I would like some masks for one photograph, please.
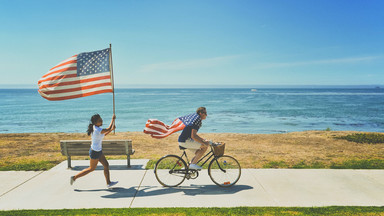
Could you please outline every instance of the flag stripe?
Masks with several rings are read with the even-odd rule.
[[[102,77],[98,77],[86,79],[70,81],[71,82],[61,82],[63,83],[57,82],[58,83],[49,84],[41,87],[47,88],[48,87],[53,87],[66,86],[70,85],[81,84],[83,85],[90,82],[96,81],[100,81],[104,80],[104,82],[110,82],[110,76],[104,76]]]
[[[54,77],[49,78],[42,80],[39,81],[39,83],[45,82],[47,81],[62,80],[64,79],[77,77],[77,74],[65,74],[61,75],[61,74]]]
[[[73,88],[58,90],[44,91],[44,93],[48,95],[50,94],[54,94],[65,93],[77,91],[82,91],[94,88],[106,86],[110,86],[112,84],[110,83],[99,83],[101,84],[97,84],[84,86]]]
[[[100,87],[96,87],[91,89],[79,90],[71,92],[60,93],[52,94],[46,94],[45,92],[41,91],[39,92],[45,95],[47,97],[64,97],[72,95],[85,94],[93,91],[106,90],[110,90],[112,89],[111,86],[104,86]]]
[[[68,64],[77,63],[77,59],[75,58],[71,58],[69,59],[66,60],[68,61],[64,61],[64,62],[57,65],[51,68],[50,71],[53,71],[58,68],[61,67],[68,65]]]
[[[57,66],[62,65],[67,62],[69,61],[76,60],[77,60],[77,55],[75,55],[71,57],[65,60],[64,60],[56,65],[49,70],[51,70],[55,69]]]
[[[41,96],[48,100],[54,101],[61,100],[73,99],[83,97],[99,94],[104,93],[112,93],[113,91],[112,89],[102,90],[81,94],[72,95],[68,96],[58,97],[50,97],[46,96],[43,94],[41,94]]]
[[[43,78],[39,80],[41,82],[39,83],[45,82],[47,82],[42,80],[47,80],[47,81],[51,80],[48,78],[50,78],[62,75],[77,74],[77,70],[68,70],[66,71],[61,72],[58,74],[51,74],[50,76],[46,77],[43,79]]]
[[[94,81],[90,81],[83,83],[79,82],[81,81],[74,83],[76,84],[68,85],[63,85],[50,87],[48,86],[44,87],[44,91],[50,91],[57,90],[68,89],[75,88],[83,86],[93,85],[107,82],[110,83],[110,78],[109,75],[107,79],[103,79]]]
[[[156,131],[160,134],[161,133],[166,133],[169,131],[167,130],[163,127],[159,125],[156,125],[150,124],[145,127],[154,131]]]
[[[158,131],[150,128],[145,128],[145,133],[150,134],[157,134],[155,135],[165,134],[163,133]]]
[[[169,126],[160,121],[156,119],[149,119],[147,122],[143,132],[147,134],[149,134],[154,138],[164,138],[178,131],[183,130],[185,126],[183,122],[178,118],[174,120],[171,126]]]
[[[56,86],[67,85],[76,84],[80,82],[80,83],[84,83],[86,82],[99,80],[106,79],[104,80],[111,79],[109,71],[108,73],[102,73],[95,75],[82,76],[81,78],[68,78],[64,80],[57,80],[47,81],[43,83],[40,84],[41,87],[50,86]],[[106,75],[107,74],[109,75]]]
[[[77,63],[71,63],[73,64],[69,64],[55,69],[56,70],[51,70],[46,74],[41,78],[45,78],[53,76],[58,73],[64,72],[67,71],[72,70],[77,72]]]

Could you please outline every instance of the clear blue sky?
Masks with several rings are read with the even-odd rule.
[[[0,0],[0,19],[1,23],[0,40],[0,63],[2,77],[0,84],[20,84],[37,87],[37,80],[56,64],[75,54],[107,48],[112,43],[115,82],[117,86],[181,84],[181,85],[349,85],[384,84],[384,1],[380,0],[256,0],[248,1],[244,0],[150,1],[102,1],[98,0],[60,1],[34,1]]]

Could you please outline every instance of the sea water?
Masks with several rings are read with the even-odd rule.
[[[248,88],[200,89],[191,88],[189,89],[116,89],[115,98],[117,119],[116,120],[117,132],[132,131],[142,131],[145,126],[147,119],[158,119],[168,124],[178,117],[195,112],[198,107],[205,106],[208,112],[208,116],[199,132],[214,133],[280,133],[310,130],[345,130],[379,132],[384,132],[384,89],[376,88],[363,89],[321,88],[287,88],[283,89],[275,88],[261,88],[253,91]],[[100,114],[104,120],[103,128],[108,126],[113,112],[112,94],[103,94],[63,101],[49,101],[44,99],[38,94],[36,89],[1,89],[0,94],[0,133],[58,132],[85,132],[91,116],[96,113]]]

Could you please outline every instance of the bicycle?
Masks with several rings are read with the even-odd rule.
[[[194,169],[189,169],[189,163],[187,164],[183,158],[184,157],[189,161],[184,147],[179,146],[180,150],[183,150],[183,154],[181,156],[173,155],[168,155],[164,156],[157,161],[154,171],[156,178],[159,183],[165,187],[175,187],[180,185],[185,180],[196,179],[199,175],[199,171]],[[222,155],[215,153],[215,146],[221,145],[218,143],[213,143],[210,145],[211,149],[207,154],[198,161],[198,164],[206,158],[208,158],[199,166],[203,166],[212,158],[208,166],[208,174],[213,182],[217,185],[221,187],[229,187],[234,185],[240,179],[241,173],[241,168],[239,163],[234,157],[227,155]]]

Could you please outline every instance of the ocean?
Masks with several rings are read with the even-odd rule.
[[[116,89],[116,132],[135,131],[142,131],[148,118],[158,119],[168,124],[178,117],[195,112],[198,107],[205,106],[208,112],[208,116],[199,132],[204,133],[281,133],[311,130],[345,130],[379,132],[384,132],[384,88],[354,89],[332,88],[263,88],[251,90],[250,88],[231,88],[199,89],[191,88],[189,89]],[[63,132],[85,132],[91,116],[96,113],[100,114],[104,120],[104,127],[108,126],[113,112],[112,105],[112,94],[103,94],[82,98],[63,101],[47,101],[38,94],[36,89],[0,89],[0,133]]]

